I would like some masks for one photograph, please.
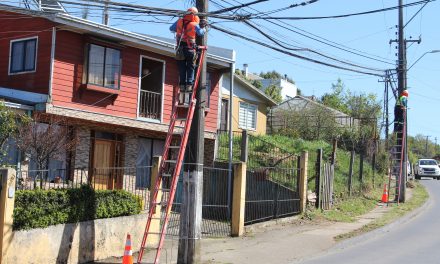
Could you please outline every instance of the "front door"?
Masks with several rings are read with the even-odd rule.
[[[221,110],[220,128],[220,130],[227,130],[228,126],[228,108],[229,100],[227,99],[222,99]]]
[[[113,169],[114,165],[115,149],[115,142],[111,141],[102,140],[96,139],[94,146],[93,166],[94,174],[93,172],[92,186],[96,189],[113,189],[115,186],[115,177]]]

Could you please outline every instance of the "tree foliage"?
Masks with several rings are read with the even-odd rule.
[[[280,103],[282,100],[283,99],[281,93],[281,88],[275,85],[272,85],[268,87],[264,90],[265,94],[272,98],[275,102]]]
[[[283,79],[284,77],[284,75],[274,70],[266,72],[262,72],[258,75],[261,75],[259,76],[265,79]],[[287,76],[286,80],[292,83],[295,83],[293,79]]]

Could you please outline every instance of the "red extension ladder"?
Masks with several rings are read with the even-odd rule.
[[[174,94],[173,108],[170,121],[169,129],[167,134],[158,177],[153,192],[153,197],[150,203],[148,218],[137,261],[137,263],[144,263],[143,257],[146,249],[147,240],[150,234],[159,236],[159,241],[157,247],[147,249],[156,250],[154,260],[145,263],[158,263],[165,238],[168,224],[178,181],[183,162],[189,134],[194,114],[196,102],[195,96],[197,91],[200,76],[201,66],[203,62],[207,48],[204,46],[197,46],[198,60],[198,64],[193,88],[189,104],[179,105],[179,99],[180,89],[176,86]],[[160,233],[150,231],[152,220],[156,220],[159,224]],[[176,128],[176,122],[183,122],[183,128]],[[162,212],[156,213],[156,206],[160,206]],[[160,201],[157,201],[159,191],[162,192]]]

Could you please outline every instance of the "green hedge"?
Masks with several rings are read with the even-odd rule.
[[[13,226],[14,230],[24,230],[36,228],[43,228],[52,225],[85,221],[96,219],[139,214],[141,210],[141,202],[139,198],[128,192],[121,190],[95,190],[85,185],[80,188],[74,189],[34,190],[24,190],[16,192],[15,201],[15,206],[13,215],[14,221]]]

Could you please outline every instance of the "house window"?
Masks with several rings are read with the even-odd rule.
[[[32,39],[16,40],[11,41],[10,56],[10,73],[12,74],[28,72],[32,72],[36,70],[36,64],[37,42],[37,38],[30,38]]]
[[[256,128],[257,106],[255,105],[242,102],[240,102],[239,107],[239,124],[240,128],[245,129],[256,130]]]
[[[90,84],[104,87],[114,89],[119,89],[120,79],[120,71],[121,67],[120,56],[120,51],[116,49],[101,46],[94,44],[90,44],[88,52],[88,65],[87,83]]]

